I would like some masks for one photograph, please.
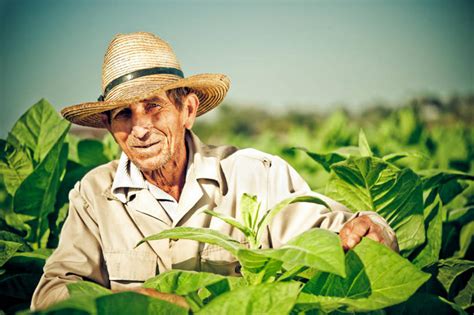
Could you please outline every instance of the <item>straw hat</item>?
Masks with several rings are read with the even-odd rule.
[[[68,120],[76,124],[104,129],[99,113],[124,106],[134,102],[152,97],[160,92],[181,87],[191,88],[198,97],[200,102],[197,112],[197,116],[204,114],[218,105],[224,98],[230,86],[229,78],[223,74],[201,74],[190,76],[185,78],[175,54],[169,44],[154,34],[143,32],[116,35],[109,45],[105,55],[102,70],[102,93],[97,102],[89,102],[67,107],[61,110],[61,114]]]

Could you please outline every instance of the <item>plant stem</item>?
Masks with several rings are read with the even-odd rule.
[[[187,300],[189,303],[193,312],[196,312],[203,307],[204,307],[204,304],[197,292],[194,292],[193,292],[186,295],[187,299]]]

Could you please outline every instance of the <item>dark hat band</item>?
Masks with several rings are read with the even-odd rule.
[[[110,82],[106,87],[104,91],[104,94],[99,96],[98,101],[104,101],[106,96],[113,88],[122,83],[141,77],[156,74],[171,74],[176,75],[184,79],[184,75],[181,70],[176,68],[162,67],[154,67],[156,68],[139,69],[141,70],[134,71],[119,77]]]

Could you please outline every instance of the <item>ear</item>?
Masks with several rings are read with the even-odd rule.
[[[194,123],[199,105],[199,99],[195,93],[189,93],[185,98],[183,102],[183,109],[182,109],[184,117],[184,127],[187,129],[191,129]]]
[[[100,116],[101,121],[105,128],[110,132],[111,132],[111,126],[110,122],[109,117],[110,114],[106,113],[107,112],[103,112],[99,114]]]

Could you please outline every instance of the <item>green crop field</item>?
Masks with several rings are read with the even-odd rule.
[[[326,230],[313,229],[298,235],[280,248],[260,249],[261,235],[272,218],[288,204],[298,202],[325,203],[318,198],[307,196],[283,200],[272,209],[261,209],[258,196],[242,195],[241,218],[231,218],[209,210],[206,214],[218,217],[243,232],[248,242],[246,246],[214,230],[177,227],[148,237],[145,241],[164,239],[189,239],[224,247],[240,262],[242,277],[232,277],[197,271],[173,270],[147,280],[144,287],[182,296],[188,307],[132,292],[115,293],[94,283],[83,281],[67,285],[71,298],[38,313],[45,314],[231,314],[418,314],[472,314],[474,310],[473,294],[474,170],[474,97],[464,97],[443,101],[433,98],[418,99],[398,108],[376,107],[356,115],[340,110],[327,114],[299,112],[271,115],[264,111],[223,105],[212,120],[199,122],[193,129],[204,142],[215,144],[231,144],[242,148],[250,147],[281,156],[299,172],[316,192],[322,193],[340,202],[353,211],[363,210],[374,211],[383,216],[395,231],[399,242],[400,254],[367,238],[352,250],[343,252],[338,235]],[[30,108],[16,123],[6,139],[0,141],[0,247],[0,313],[28,312],[31,297],[41,275],[44,262],[57,245],[62,225],[67,215],[69,189],[91,169],[118,157],[120,152],[112,137],[107,135],[100,139],[85,139],[70,131],[70,124],[61,118],[47,101],[41,100]]]

